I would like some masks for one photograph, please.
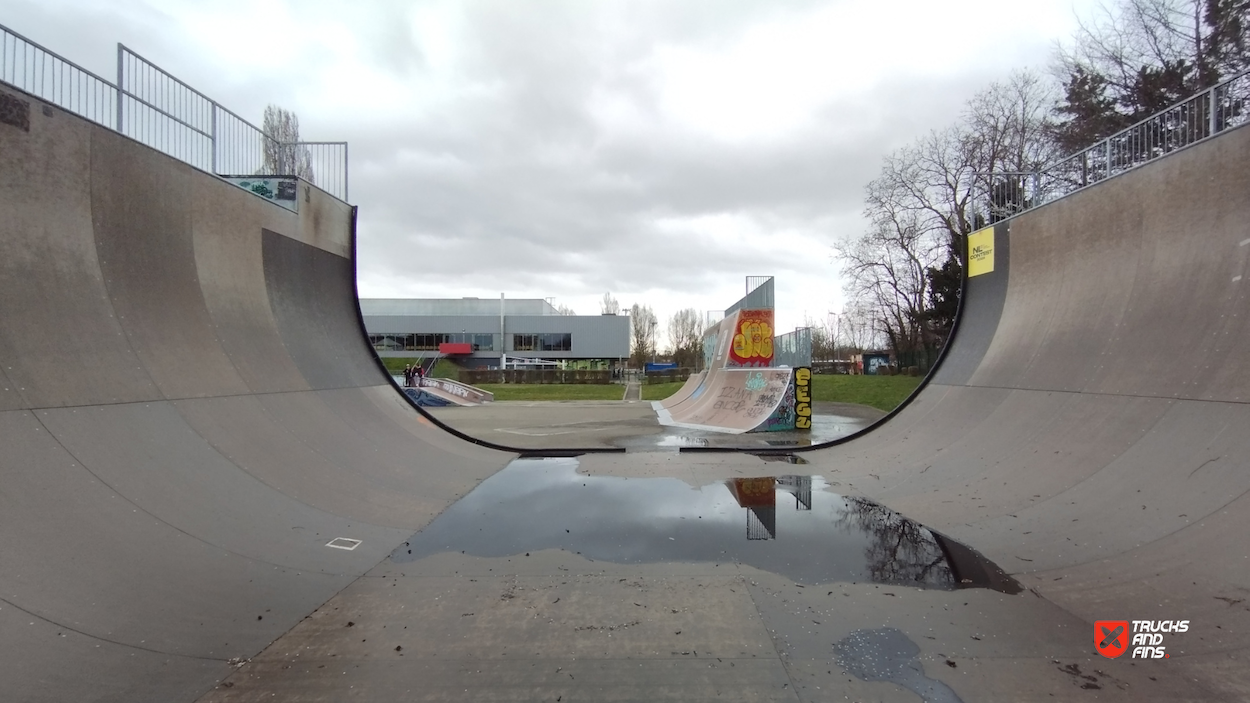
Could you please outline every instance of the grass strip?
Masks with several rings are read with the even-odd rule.
[[[615,384],[481,384],[480,388],[493,393],[495,401],[525,400],[546,401],[569,400],[622,400],[626,386]]]
[[[913,392],[923,379],[919,377],[900,376],[846,375],[822,375],[812,376],[812,388],[813,400],[861,404],[869,406],[888,412],[897,406]]]
[[[684,382],[671,382],[646,385],[641,385],[641,397],[643,401],[661,400],[665,399],[677,392],[684,384]]]

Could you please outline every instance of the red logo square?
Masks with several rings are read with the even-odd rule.
[[[1094,643],[1098,653],[1107,658],[1116,658],[1123,654],[1128,647],[1130,639],[1129,621],[1096,621],[1094,625]]]

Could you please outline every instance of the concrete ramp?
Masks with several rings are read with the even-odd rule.
[[[1189,632],[1169,637],[1169,660],[1115,660],[1115,672],[1148,669],[1158,681],[1173,674],[1191,682],[1178,696],[1200,700],[1250,700],[1250,392],[1250,129],[1243,127],[997,225],[993,230],[994,270],[969,280],[957,333],[937,374],[912,403],[888,421],[841,445],[803,456],[829,470],[825,475],[975,547],[1034,591],[1089,624],[1098,620],[1189,620]]]
[[[656,401],[652,401],[653,406],[658,412],[661,408],[666,410],[690,398],[701,385],[706,375],[706,371],[700,371],[689,376],[682,386],[677,392],[665,399]]]
[[[438,378],[422,378],[421,390],[448,401],[449,404],[461,406],[470,406],[493,402],[494,396],[488,391],[450,379]]]
[[[703,392],[700,398],[676,405],[672,410],[661,408],[657,411],[660,424],[710,431],[739,434],[757,429],[769,419],[784,400],[791,373],[789,369],[720,368],[710,373],[702,386]]]
[[[9,98],[30,104],[28,130],[0,123],[0,502],[0,698],[17,701],[193,701],[233,670],[227,661],[251,657],[384,557],[411,533],[513,457],[449,437],[420,416],[393,390],[360,332],[354,286],[352,208],[304,184],[298,215],[19,92],[0,87]]]
[[[734,367],[730,365],[730,347],[740,312],[734,311],[721,320],[708,334],[705,344],[709,345],[707,369],[696,379],[692,376],[678,393],[662,402],[652,404],[661,425],[736,434],[764,429],[781,406],[793,397],[786,397],[791,374],[791,369],[755,368]]]

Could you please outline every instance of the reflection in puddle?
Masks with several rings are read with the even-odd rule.
[[[807,460],[799,456],[792,454],[754,454],[762,460],[766,462],[779,462],[793,464],[809,464]]]
[[[653,445],[657,447],[699,447],[708,446],[708,440],[700,437],[694,437],[678,434],[680,435],[662,435]]]
[[[652,451],[691,447],[711,447],[749,449],[757,448],[762,449],[809,446],[834,440],[854,433],[871,424],[870,420],[833,415],[814,415],[811,431],[797,431],[733,434],[673,426],[663,427],[660,433],[621,437],[613,441],[614,445],[632,451]]]
[[[392,554],[394,562],[407,562],[445,551],[487,557],[511,556],[546,549],[563,549],[592,559],[623,563],[682,562],[742,563],[808,584],[836,581],[880,583],[944,589],[985,586],[1014,594],[1020,587],[995,566],[971,550],[877,504],[828,492],[821,476],[738,478],[694,488],[681,480],[669,478],[633,479],[579,475],[576,459],[518,459],[452,506]]]

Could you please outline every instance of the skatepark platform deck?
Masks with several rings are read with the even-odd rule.
[[[982,589],[934,591],[864,582],[807,585],[747,563],[688,560],[619,564],[556,548],[492,557],[444,551],[410,563],[390,558],[421,529],[517,457],[446,434],[395,390],[367,343],[356,307],[353,209],[310,185],[298,215],[28,95],[0,87],[32,108],[27,130],[0,123],[0,632],[0,681],[5,699],[22,701],[561,700],[916,700],[926,690],[953,700],[1241,701],[1250,698],[1250,373],[1246,265],[1250,255],[1250,131],[1243,127],[995,226],[995,270],[968,280],[958,329],[939,371],[905,408],[851,441],[801,455],[838,494],[872,498],[981,552],[1026,587],[1018,596]],[[677,479],[698,490],[728,479],[794,473],[794,467],[751,455],[646,452],[581,455],[575,471],[615,481]],[[1168,659],[1105,659],[1093,652],[1095,620],[1189,620],[1188,632],[1167,637]],[[886,654],[871,671],[858,658]]]

